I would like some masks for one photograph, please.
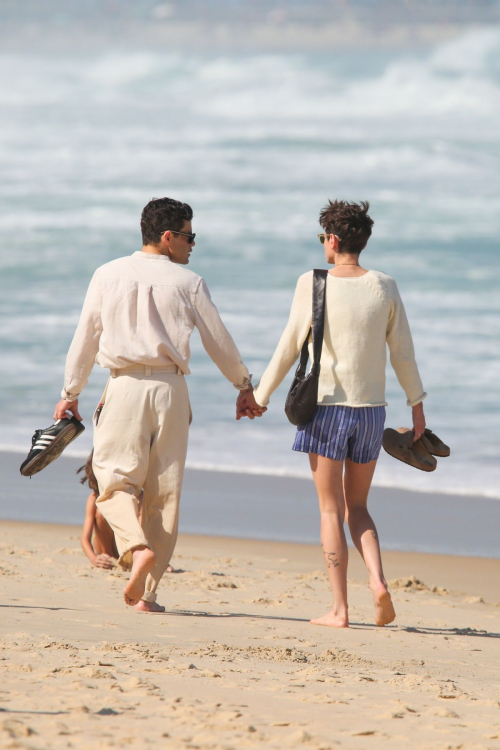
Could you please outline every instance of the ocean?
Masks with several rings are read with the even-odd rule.
[[[297,277],[313,267],[325,267],[317,217],[327,199],[369,200],[376,226],[361,262],[395,277],[407,309],[422,377],[429,396],[425,403],[428,424],[453,450],[432,475],[417,472],[382,453],[375,477],[377,486],[500,498],[499,357],[500,312],[498,239],[500,232],[500,32],[495,29],[471,31],[454,40],[421,49],[348,52],[328,48],[313,54],[192,54],[176,52],[129,52],[120,49],[49,56],[24,53],[0,55],[0,348],[0,450],[27,451],[34,428],[49,426],[62,384],[64,362],[91,275],[98,265],[140,249],[139,215],[148,199],[168,195],[192,204],[197,239],[189,267],[204,276],[222,316],[257,382],[272,354],[286,322]],[[291,476],[308,476],[308,459],[291,451],[294,432],[282,410],[291,375],[274,395],[262,420],[235,422],[235,392],[206,355],[195,332],[192,342],[192,375],[188,378],[193,414],[188,463],[192,467]],[[80,403],[88,429],[71,450],[85,456],[92,444],[91,415],[105,383],[107,373],[96,367]],[[412,413],[389,365],[387,426],[409,426]]]

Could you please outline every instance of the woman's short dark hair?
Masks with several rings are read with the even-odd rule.
[[[192,209],[188,204],[166,197],[157,199],[153,198],[143,209],[140,222],[143,244],[155,244],[159,243],[161,237],[164,232],[168,230],[175,232],[181,231],[186,221],[190,221],[194,215]]]
[[[78,474],[83,471],[85,475],[79,480],[83,484],[88,483],[89,488],[95,493],[99,494],[98,484],[92,468],[93,450],[92,450],[86,462],[86,464],[79,468],[76,473]]]
[[[320,212],[319,220],[320,224],[327,233],[334,233],[340,240],[338,251],[342,252],[359,254],[365,247],[372,232],[373,221],[368,214],[369,202],[365,201],[359,203],[342,201],[330,201]]]

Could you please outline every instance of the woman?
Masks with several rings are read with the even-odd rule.
[[[319,499],[321,519],[321,543],[333,596],[333,606],[326,615],[310,621],[314,624],[336,627],[348,627],[347,579],[348,554],[343,519],[348,521],[352,539],[368,569],[377,625],[382,626],[394,621],[395,613],[383,571],[378,537],[375,525],[367,509],[367,499],[382,441],[385,417],[385,383],[386,343],[389,347],[391,363],[411,407],[416,441],[426,429],[422,402],[425,396],[415,359],[411,334],[403,305],[395,281],[384,273],[363,268],[358,260],[371,235],[373,223],[368,214],[369,203],[330,202],[320,213],[320,223],[325,233],[318,236],[324,245],[327,262],[334,265],[327,278],[324,339],[323,344],[317,409],[311,423],[298,426],[293,449],[307,453]],[[299,278],[288,323],[275,352],[254,394],[257,404],[263,409],[298,357],[312,322],[312,270]],[[239,416],[251,413],[243,395],[239,405]]]

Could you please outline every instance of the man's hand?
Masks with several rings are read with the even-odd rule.
[[[78,410],[78,399],[73,401],[68,401],[64,399],[61,399],[56,406],[53,417],[56,420],[65,418],[69,418],[68,411],[75,416],[78,420],[82,421],[82,418]]]
[[[115,567],[115,560],[107,554],[102,553],[102,554],[97,555],[94,564],[95,567],[106,569],[111,569]]]
[[[412,408],[413,426],[415,437],[415,441],[419,440],[424,433],[426,425],[425,417],[423,407],[423,403],[421,402]]]
[[[236,421],[246,416],[253,420],[256,417],[261,417],[264,412],[267,411],[267,407],[261,407],[255,400],[253,393],[253,388],[249,388],[248,390],[240,391],[236,404]]]

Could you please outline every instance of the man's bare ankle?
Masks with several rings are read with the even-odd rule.
[[[152,556],[156,557],[153,551],[145,545],[140,547],[135,548],[132,553],[133,563],[140,563],[145,557],[149,558]]]
[[[156,602],[151,602],[141,599],[135,606],[136,611],[149,612],[165,612],[165,606],[160,605]]]

